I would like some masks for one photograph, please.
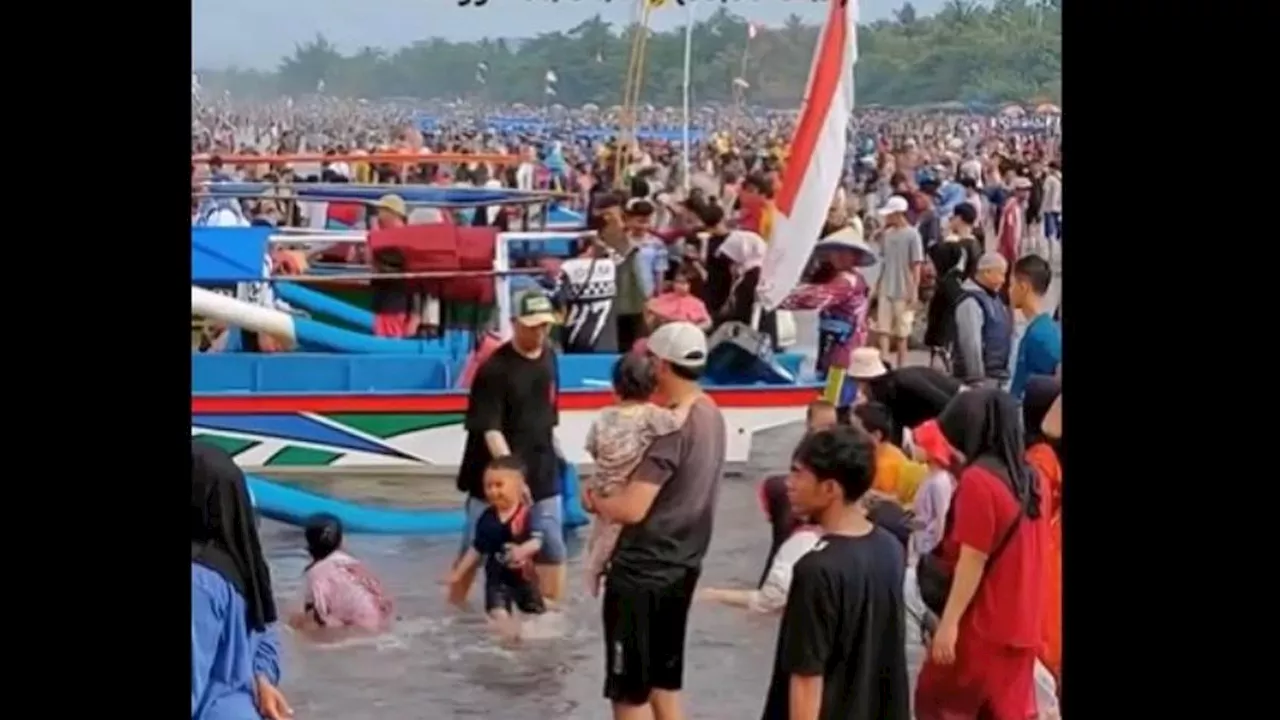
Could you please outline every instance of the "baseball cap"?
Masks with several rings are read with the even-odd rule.
[[[648,352],[660,359],[689,368],[699,368],[705,365],[707,358],[707,346],[705,333],[692,323],[680,321],[664,324],[651,334],[648,340]]]
[[[549,298],[537,291],[527,291],[521,294],[516,298],[514,317],[521,325],[528,327],[535,327],[555,323],[556,319],[553,306]]]
[[[907,200],[903,197],[899,195],[894,195],[888,199],[882,207],[878,211],[878,215],[883,216],[899,213],[906,213],[909,207]]]

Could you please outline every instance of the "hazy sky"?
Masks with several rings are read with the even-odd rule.
[[[199,67],[273,67],[295,47],[321,33],[345,52],[364,46],[399,47],[434,35],[453,40],[474,40],[486,37],[529,37],[539,33],[568,29],[597,13],[610,22],[627,23],[634,14],[634,0],[489,0],[485,7],[459,7],[455,0],[192,0],[193,64]],[[736,13],[767,25],[778,25],[793,12],[809,22],[821,21],[826,9],[826,0],[728,0],[724,4]],[[861,17],[865,22],[889,16],[904,0],[861,0]],[[660,31],[684,25],[685,11],[673,4],[656,12],[651,26]],[[696,6],[697,17],[704,17],[721,5],[720,0],[688,0]],[[913,0],[920,13],[932,13],[942,6],[945,0]]]

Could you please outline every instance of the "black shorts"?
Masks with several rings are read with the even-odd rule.
[[[602,605],[606,659],[605,697],[611,701],[634,705],[647,704],[652,689],[675,691],[682,688],[684,651],[688,616],[699,574],[698,570],[689,570],[681,577],[665,585],[635,585],[607,577]]]
[[[485,588],[485,613],[500,609],[510,613],[515,608],[525,615],[536,615],[543,614],[546,610],[544,601],[539,589],[533,582],[527,581],[516,583],[497,582],[486,579]]]

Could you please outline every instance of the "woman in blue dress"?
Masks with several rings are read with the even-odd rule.
[[[281,673],[275,607],[267,562],[263,556],[243,473],[224,450],[192,440],[191,646],[192,650],[191,704],[193,720],[281,720],[293,714],[278,687]]]

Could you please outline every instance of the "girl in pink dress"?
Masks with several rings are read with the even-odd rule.
[[[692,293],[690,271],[682,267],[674,274],[671,291],[661,294],[648,301],[646,308],[660,323],[682,321],[693,323],[706,332],[711,329],[712,319],[703,301]]]
[[[304,609],[290,619],[291,626],[322,639],[335,639],[352,634],[377,634],[389,631],[394,615],[394,604],[382,585],[365,564],[341,550],[342,526],[340,519],[323,513],[309,519],[305,531],[308,552],[314,560],[305,572]]]

